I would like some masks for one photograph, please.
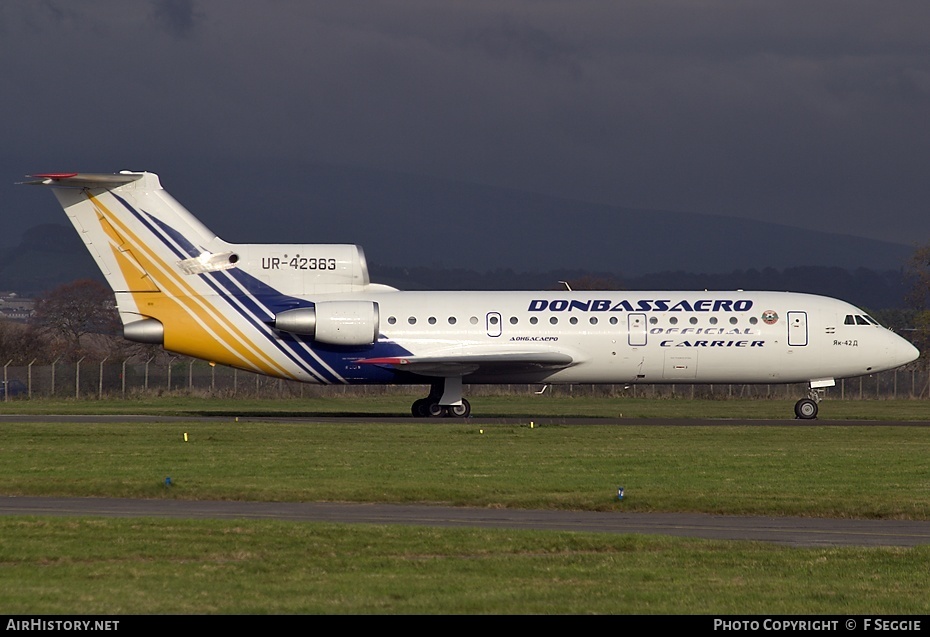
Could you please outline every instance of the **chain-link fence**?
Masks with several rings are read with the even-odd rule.
[[[355,395],[426,394],[429,390],[408,386],[374,386],[316,385],[278,379],[194,360],[184,359],[171,362],[114,361],[16,365],[10,363],[2,367],[3,388],[0,392],[0,400],[17,400],[33,398],[115,399],[163,395],[185,395],[262,398],[308,398],[347,394]],[[807,384],[772,384],[750,385],[725,384],[703,385],[624,384],[606,385],[531,385],[470,385],[465,392],[471,396],[506,395],[545,391],[554,395],[662,398],[698,398],[727,399],[797,398],[808,394]],[[930,399],[930,374],[926,369],[906,368],[855,378],[838,380],[836,386],[826,390],[826,397],[836,400],[889,399]]]

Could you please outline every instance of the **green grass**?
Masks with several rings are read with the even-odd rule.
[[[738,419],[712,426],[666,427],[645,420],[624,426],[528,424],[532,418],[607,414],[622,405],[626,419],[660,408],[711,418],[721,407],[775,409],[780,401],[665,401],[552,399],[527,403],[548,408],[519,412],[506,397],[476,400],[520,423],[490,424],[480,419],[374,423],[358,418],[335,422],[258,422],[248,416],[299,413],[301,405],[324,414],[333,404],[193,400],[35,403],[13,402],[9,405],[56,410],[61,405],[133,413],[224,414],[222,418],[153,423],[0,423],[0,494],[151,497],[155,498],[444,503],[458,505],[636,511],[699,511],[738,514],[930,519],[930,428],[909,426],[743,426]],[[930,609],[930,548],[788,548],[769,544],[626,535],[256,521],[0,517],[0,608],[11,614],[202,614],[262,613],[413,614],[575,614],[598,613],[675,614],[926,614]],[[344,412],[381,414],[410,403],[404,396],[365,401],[337,401]],[[865,413],[916,413],[921,401],[875,401],[849,401],[862,419]],[[616,501],[616,486],[625,486],[626,500]]]
[[[377,423],[335,422],[238,422],[230,420],[151,423],[6,423],[0,429],[0,478],[4,494],[251,500],[420,502],[499,507],[648,511],[699,511],[728,514],[791,515],[879,518],[930,518],[930,427],[810,426],[751,427],[736,425],[673,427],[643,424],[622,427],[463,423],[454,421]],[[626,500],[616,502],[616,487],[625,486]],[[166,491],[165,478],[170,477],[174,485]]]
[[[600,534],[262,522],[22,518],[0,520],[0,606],[7,614],[262,614],[325,613],[354,614],[684,614],[927,614],[930,610],[930,549],[794,549],[758,544]]]

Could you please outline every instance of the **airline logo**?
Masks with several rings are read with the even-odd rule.
[[[695,301],[666,299],[643,299],[614,301],[606,299],[572,300],[562,299],[534,299],[529,303],[528,311],[533,312],[549,311],[554,312],[572,311],[587,312],[635,312],[654,311],[713,312],[747,312],[753,307],[753,301],[748,299],[704,299]]]

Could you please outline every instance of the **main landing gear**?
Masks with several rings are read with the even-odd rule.
[[[464,418],[470,416],[470,403],[462,397],[462,377],[449,377],[433,382],[429,396],[414,401],[411,407],[411,412],[414,417],[457,417]]]

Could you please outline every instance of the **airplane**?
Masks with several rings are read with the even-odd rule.
[[[231,244],[222,240],[165,191],[155,173],[123,171],[115,174],[49,173],[30,175],[27,184],[50,186],[113,291],[126,340],[159,345],[171,352],[279,378],[321,384],[429,384],[429,394],[412,402],[412,415],[468,417],[472,408],[463,394],[463,384],[709,384],[809,384],[809,393],[795,404],[795,418],[816,419],[824,391],[838,379],[871,374],[905,365],[920,356],[916,347],[850,303],[818,295],[764,291],[456,291],[410,292],[371,282],[362,247],[346,244]]]

